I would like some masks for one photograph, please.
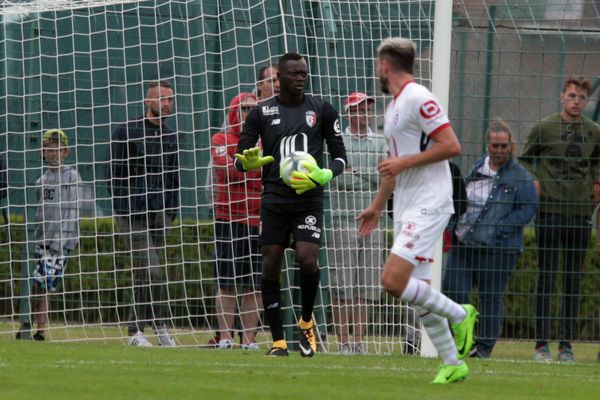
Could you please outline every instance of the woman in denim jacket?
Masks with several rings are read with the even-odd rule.
[[[468,205],[467,211],[460,218],[454,230],[459,244],[453,247],[450,254],[443,283],[443,292],[453,300],[461,304],[470,303],[471,290],[474,283],[478,286],[480,316],[476,342],[472,356],[489,358],[499,336],[504,314],[503,297],[510,276],[515,267],[517,257],[523,246],[523,229],[535,216],[538,204],[538,197],[531,175],[512,158],[513,149],[511,128],[503,120],[491,120],[487,133],[487,149],[488,155],[477,161],[466,178]]]

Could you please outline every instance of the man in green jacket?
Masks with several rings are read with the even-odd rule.
[[[538,251],[538,275],[535,306],[536,322],[536,342],[534,360],[548,363],[551,359],[548,340],[557,337],[559,341],[558,361],[571,362],[575,361],[570,341],[576,338],[574,326],[578,318],[580,286],[582,268],[590,238],[591,228],[588,220],[593,211],[593,184],[598,175],[600,151],[600,127],[581,113],[587,106],[591,83],[587,80],[577,77],[568,77],[565,82],[561,95],[562,111],[546,117],[532,128],[520,159],[521,163],[532,175],[540,197],[540,205],[536,223],[536,236]],[[551,301],[556,277],[560,267],[562,250],[563,291],[558,334],[551,334]]]

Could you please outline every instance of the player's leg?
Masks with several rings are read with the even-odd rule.
[[[261,290],[265,321],[270,326],[273,344],[267,355],[272,356],[288,356],[287,344],[284,337],[281,310],[281,300],[280,275],[285,249],[289,244],[291,231],[288,212],[285,205],[275,204],[276,205],[262,203],[261,208],[261,220],[262,228],[260,238],[262,260],[261,283]]]
[[[287,355],[287,344],[284,337],[281,310],[281,290],[279,280],[279,276],[285,249],[283,245],[262,245],[262,286],[261,290],[265,319],[270,328],[273,342],[272,349],[266,354],[274,356]]]
[[[300,241],[296,243],[296,255],[297,261],[300,271],[301,313],[298,325],[301,332],[299,346],[301,355],[305,357],[312,357],[317,350],[316,339],[314,331],[314,322],[312,317],[316,296],[319,288],[320,278],[320,273],[318,265],[319,244]]]
[[[298,324],[301,334],[299,345],[301,355],[305,357],[312,357],[317,350],[316,339],[314,329],[314,322],[312,317],[316,296],[318,292],[320,280],[320,272],[318,264],[323,223],[323,205],[315,202],[310,204],[298,205],[292,214],[292,232],[295,240],[296,258],[300,273],[301,308],[301,317]]]

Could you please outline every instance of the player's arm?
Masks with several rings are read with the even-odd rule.
[[[332,178],[335,177],[344,172],[347,166],[347,157],[342,135],[341,127],[338,113],[331,104],[325,102],[323,109],[324,129],[324,136],[330,156],[330,168],[332,172]]]
[[[330,182],[334,177],[342,173],[346,169],[347,160],[344,143],[341,134],[341,127],[339,121],[339,116],[336,110],[329,103],[325,102],[322,110],[323,128],[323,136],[326,142],[331,157],[330,168],[321,168],[315,164],[304,162],[303,166],[310,172],[306,173],[295,171],[292,174],[292,181],[290,186],[295,189],[297,194],[301,194],[318,186],[323,186]]]
[[[261,119],[258,107],[254,107],[250,112],[244,124],[243,128],[237,148],[233,166],[239,171],[245,172],[251,170],[260,168],[265,165],[270,163],[274,160],[272,156],[262,156],[260,148],[256,146],[260,136]]]
[[[375,198],[373,200],[369,207],[361,212],[356,218],[360,222],[359,231],[360,235],[365,236],[371,233],[377,226],[382,212],[387,206],[387,202],[394,190],[396,181],[394,178],[389,179],[382,176],[380,183],[380,187]]]
[[[450,159],[461,154],[461,147],[458,139],[451,125],[448,123],[438,129],[428,136],[432,140],[432,144],[424,151],[406,156],[400,157],[390,157],[379,164],[378,170],[384,177],[389,179],[394,177],[405,170]]]

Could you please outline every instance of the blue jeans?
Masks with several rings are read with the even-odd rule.
[[[442,291],[450,298],[460,304],[471,304],[471,293],[474,283],[478,288],[478,307],[480,314],[476,335],[477,351],[482,357],[489,357],[499,336],[501,327],[504,317],[504,306],[503,297],[510,277],[515,267],[517,253],[513,252],[500,251],[496,249],[467,247],[460,244],[452,248],[448,261],[443,281]]]

